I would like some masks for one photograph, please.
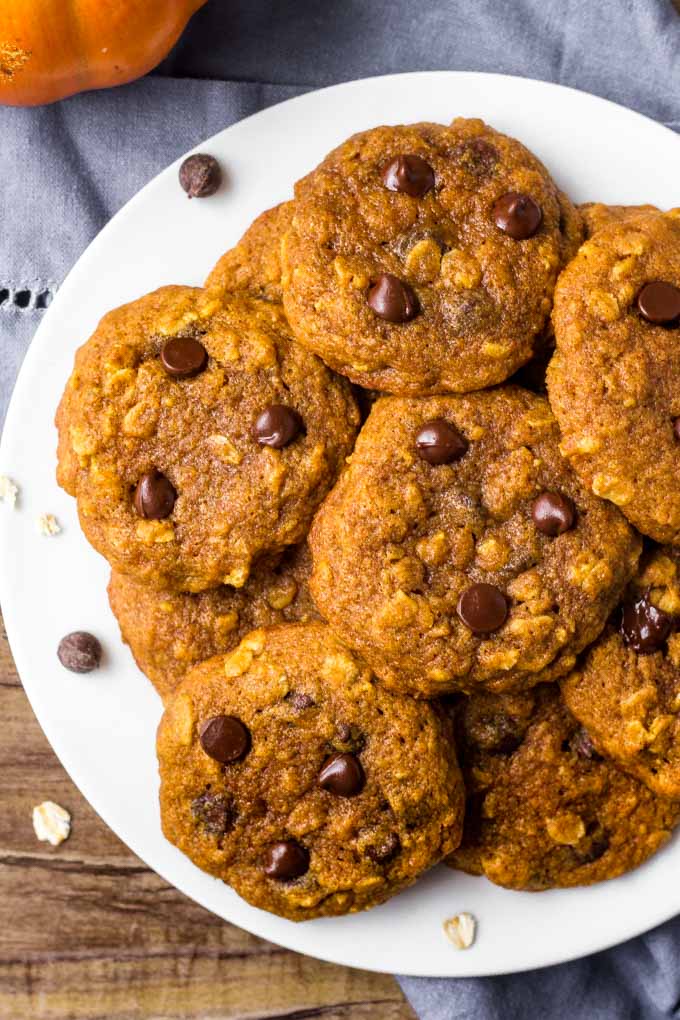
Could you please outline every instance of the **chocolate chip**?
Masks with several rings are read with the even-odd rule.
[[[396,833],[390,832],[378,846],[366,848],[366,855],[373,861],[378,864],[385,864],[392,860],[401,850],[401,841]]]
[[[673,429],[674,435],[677,440],[680,440],[680,417],[673,419]]]
[[[499,155],[497,149],[484,139],[478,138],[459,144],[451,153],[453,160],[461,164],[464,170],[479,179],[491,175],[499,160]]]
[[[282,404],[271,404],[257,418],[254,429],[255,437],[259,445],[263,445],[278,449],[285,447],[293,441],[303,430],[303,424],[301,416],[294,409]]]
[[[493,632],[502,626],[508,616],[508,607],[506,599],[502,592],[493,585],[481,582],[473,585],[466,589],[460,596],[457,607],[457,613],[464,624],[474,633],[483,634]]]
[[[263,869],[267,876],[278,881],[288,881],[299,877],[306,873],[309,867],[309,855],[306,849],[293,840],[286,840],[271,845],[266,851]]]
[[[392,274],[386,273],[380,275],[373,286],[369,289],[367,300],[370,307],[380,318],[393,323],[404,323],[413,319],[418,314],[418,302],[415,294],[409,285]]]
[[[207,720],[201,728],[199,736],[201,744],[205,752],[212,758],[224,764],[234,763],[245,756],[250,747],[250,732],[238,717],[221,715]]]
[[[415,442],[418,455],[423,460],[432,465],[440,465],[457,461],[464,455],[468,448],[468,443],[455,426],[441,418],[426,422],[418,431]]]
[[[535,235],[541,225],[543,216],[541,208],[531,196],[516,192],[508,192],[502,196],[494,203],[493,210],[494,222],[499,229],[515,240],[527,239]]]
[[[352,754],[346,753],[336,753],[327,758],[318,776],[318,782],[320,787],[339,796],[351,797],[361,792],[365,784],[365,775],[359,759]]]
[[[175,489],[169,480],[159,471],[154,469],[142,476],[137,485],[134,496],[134,507],[139,516],[148,519],[165,519],[172,513],[177,496]]]
[[[643,286],[637,297],[637,304],[639,312],[644,319],[653,324],[664,325],[675,325],[680,318],[680,288],[670,283],[663,281],[652,281]]]
[[[583,726],[576,731],[569,743],[569,748],[579,756],[588,760],[599,760],[602,758],[596,750],[588,733]]]
[[[208,361],[208,356],[207,352],[201,343],[195,339],[188,337],[173,337],[165,342],[160,355],[162,364],[167,373],[174,378],[182,379],[197,375],[205,369]]]
[[[231,800],[223,794],[206,792],[193,800],[191,806],[192,813],[196,819],[202,826],[208,835],[223,836],[233,829],[236,818],[236,814]]]
[[[622,612],[620,631],[625,643],[636,652],[643,654],[653,653],[663,647],[672,629],[673,621],[668,614],[654,606],[650,601],[647,594],[636,601],[625,605]]]
[[[312,697],[307,694],[299,692],[291,693],[290,699],[290,703],[296,711],[303,711],[314,706],[315,703]]]
[[[516,750],[523,741],[526,726],[521,719],[515,719],[503,713],[495,712],[491,717],[483,721],[477,728],[475,735],[475,742],[481,749],[492,753],[509,754]]]
[[[220,165],[214,157],[208,154],[197,153],[184,160],[179,169],[179,179],[181,186],[190,198],[198,197],[202,198],[211,196],[219,189],[222,177]]]
[[[532,517],[537,530],[550,537],[555,537],[564,533],[572,528],[575,522],[575,509],[572,500],[558,492],[544,492],[535,500],[532,510]]]
[[[601,858],[609,848],[609,841],[603,833],[602,835],[592,838],[590,845],[587,849],[581,850],[577,848],[572,849],[580,865],[593,863]]]
[[[382,181],[389,190],[404,193],[414,197],[422,197],[435,186],[435,177],[433,169],[422,157],[412,154],[396,156],[384,169],[382,175]]]
[[[64,667],[75,673],[87,673],[92,671],[100,665],[102,654],[102,648],[98,639],[90,633],[82,631],[75,631],[62,638],[58,646],[57,653],[59,660]]]

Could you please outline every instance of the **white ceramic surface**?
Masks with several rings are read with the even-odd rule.
[[[200,871],[163,839],[159,826],[154,735],[161,704],[124,647],[106,601],[107,565],[88,545],[80,531],[74,502],[56,487],[53,416],[77,347],[87,338],[104,312],[165,282],[200,283],[221,253],[234,243],[256,214],[290,195],[295,180],[314,166],[329,149],[353,132],[379,124],[427,120],[446,122],[457,115],[480,116],[526,143],[544,162],[575,201],[594,199],[623,203],[680,204],[680,139],[665,128],[604,100],[561,87],[522,79],[473,73],[430,72],[361,80],[312,93],[257,114],[204,142],[199,148],[215,154],[228,170],[227,183],[216,197],[188,202],[178,186],[176,163],[145,187],[106,227],[78,261],[45,316],[27,356],[12,401],[0,449],[0,470],[18,481],[22,494],[15,512],[0,504],[0,597],[13,653],[27,694],[47,737],[76,784],[105,821],[145,862],[183,892],[227,920],[283,946],[335,962],[396,973],[462,976],[514,971],[556,963],[617,943],[649,928],[680,911],[680,845],[677,840],[632,875],[591,888],[535,894],[506,891],[441,867],[389,903],[366,914],[295,925],[250,907],[228,888]],[[63,670],[54,655],[59,638],[73,629],[87,629],[100,636],[107,653],[101,670],[81,677]],[[467,952],[457,951],[442,934],[443,919],[462,910],[472,911],[479,920],[477,944]],[[56,513],[65,530],[50,540],[37,534],[36,517],[41,511]]]

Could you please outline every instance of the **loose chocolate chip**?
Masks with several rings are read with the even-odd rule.
[[[390,832],[378,846],[367,848],[366,855],[377,864],[385,864],[392,860],[401,850],[401,845],[399,837],[396,833]]]
[[[477,583],[466,589],[460,596],[457,607],[457,613],[464,624],[474,633],[483,634],[493,632],[502,626],[508,616],[508,605],[505,597],[499,589],[489,583]]]
[[[179,171],[179,179],[181,186],[190,199],[196,197],[201,198],[208,197],[214,194],[220,186],[222,177],[220,165],[214,157],[208,154],[199,153],[188,157],[181,165]]]
[[[191,810],[193,815],[209,835],[223,836],[233,829],[236,816],[231,800],[223,794],[214,794],[206,792],[192,801]]]
[[[409,285],[392,274],[386,273],[380,275],[373,286],[369,289],[367,300],[370,307],[380,318],[393,323],[404,323],[413,319],[418,314],[418,302],[415,294]]]
[[[224,764],[229,764],[235,762],[244,757],[250,747],[250,732],[238,717],[221,715],[207,720],[201,728],[199,736],[201,744],[205,752],[214,759]]]
[[[652,653],[662,648],[671,631],[673,623],[672,618],[665,612],[657,608],[650,602],[649,597],[646,595],[636,601],[625,605],[622,612],[620,630],[625,643],[636,652],[643,654]]]
[[[643,286],[637,297],[637,304],[639,312],[644,319],[653,324],[664,325],[675,325],[680,318],[680,288],[665,281],[652,281]]]
[[[438,465],[455,462],[463,456],[468,448],[468,442],[455,427],[444,419],[435,419],[425,423],[417,433],[415,442],[418,455],[423,460],[432,465]]]
[[[164,368],[169,375],[175,378],[181,379],[195,376],[204,370],[208,361],[208,356],[207,352],[201,343],[195,339],[188,337],[173,337],[163,345],[160,357]]]
[[[575,510],[573,502],[568,497],[556,492],[544,492],[535,500],[532,510],[532,517],[537,530],[550,537],[555,537],[564,533],[573,527],[575,520]]]
[[[293,840],[285,840],[271,845],[266,851],[263,870],[267,876],[278,881],[289,881],[297,878],[306,873],[309,867],[309,855],[306,849]]]
[[[392,191],[405,193],[413,197],[422,197],[435,186],[435,177],[433,169],[422,157],[412,154],[396,156],[384,169],[382,175],[382,181],[387,188]]]
[[[339,796],[351,797],[361,792],[365,784],[365,775],[359,759],[350,753],[336,753],[327,758],[318,776],[318,783],[322,788]]]
[[[82,631],[75,631],[62,638],[58,646],[57,655],[62,665],[69,670],[76,673],[87,673],[92,671],[100,665],[102,654],[102,648],[98,639],[90,633]]]
[[[531,196],[516,192],[508,192],[502,196],[494,203],[493,210],[494,222],[499,229],[515,240],[527,239],[535,235],[541,225],[543,216],[541,208]]]
[[[280,449],[291,443],[303,431],[303,424],[301,416],[293,408],[279,404],[272,404],[263,411],[256,420],[254,431],[258,444]]]
[[[590,760],[600,760],[601,757],[596,750],[588,733],[582,726],[576,732],[569,743],[570,749],[583,758]]]
[[[134,496],[134,507],[139,516],[148,519],[164,519],[172,513],[177,496],[175,489],[169,480],[159,470],[152,470],[141,477],[137,485]]]

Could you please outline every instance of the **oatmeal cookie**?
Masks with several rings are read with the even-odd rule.
[[[581,242],[581,217],[555,185],[545,168],[523,145],[476,120],[457,119],[449,126],[426,123],[373,129],[349,138],[296,186],[292,223],[282,247],[284,305],[297,338],[333,368],[365,387],[405,395],[471,391],[503,381],[531,358],[534,342],[548,321],[557,274]]]
[[[466,395],[423,398],[384,397],[376,403],[360,435],[351,462],[315,518],[310,538],[314,563],[311,590],[321,612],[341,638],[358,650],[386,684],[402,692],[428,697],[455,690],[516,690],[563,674],[573,667],[577,654],[599,634],[637,564],[641,543],[616,508],[585,490],[558,452],[558,429],[546,400],[519,388],[509,387]]]
[[[680,804],[656,796],[643,785],[598,755],[585,732],[568,712],[555,685],[545,685],[518,696],[478,694],[458,705],[455,712],[468,796],[463,842],[447,863],[469,873],[484,875],[496,884],[515,889],[539,890],[590,884],[621,875],[642,863],[665,843],[680,818]]]
[[[348,913],[376,905],[415,880],[419,874],[457,846],[462,828],[464,793],[447,718],[438,708],[384,691],[365,664],[318,622],[253,631],[231,655],[214,658],[192,670],[169,702],[158,732],[163,834],[200,867],[227,882],[251,904],[294,920]]]
[[[216,264],[207,278],[205,286],[219,293],[234,291],[246,291],[256,296],[280,303],[282,299],[280,250],[283,235],[289,227],[292,219],[293,203],[289,200],[259,215],[234,248],[225,253]]]
[[[162,698],[167,699],[194,665],[211,657],[231,651],[250,630],[285,622],[305,621],[319,618],[308,588],[311,559],[306,543],[289,548],[277,566],[262,561],[256,565],[245,585],[239,589],[227,586],[195,594],[156,590],[125,575],[113,571],[108,588],[109,602],[119,624],[123,640],[128,644],[139,667],[151,681]]]
[[[221,301],[196,288],[166,287],[106,315],[89,341],[80,349],[57,414],[59,437],[58,482],[77,499],[82,528],[92,545],[108,559],[114,569],[160,589],[199,591],[225,584],[240,587],[247,581],[252,564],[264,555],[275,554],[304,538],[313,512],[330,488],[353,445],[359,412],[346,382],[334,376],[319,360],[291,340],[285,318],[277,305],[237,293]]]
[[[584,245],[558,281],[553,318],[557,348],[547,373],[549,399],[562,431],[561,449],[583,481],[595,493],[614,502],[641,532],[663,543],[680,542],[680,232],[680,209],[665,213],[643,211],[601,227]]]

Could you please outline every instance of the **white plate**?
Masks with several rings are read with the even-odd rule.
[[[441,867],[389,903],[363,915],[293,924],[250,907],[228,888],[200,871],[163,839],[159,826],[154,735],[161,705],[150,685],[143,681],[120,637],[106,600],[107,566],[87,544],[78,526],[75,503],[56,487],[53,416],[77,346],[85,341],[104,311],[167,282],[200,283],[221,253],[234,243],[256,214],[290,195],[294,182],[348,134],[379,124],[429,120],[446,122],[456,115],[478,116],[527,143],[544,161],[573,199],[673,206],[679,199],[680,139],[670,131],[638,115],[593,96],[549,84],[496,75],[444,72],[400,75],[353,82],[306,95],[260,113],[224,131],[199,147],[216,155],[228,170],[228,183],[216,197],[188,202],[177,183],[177,163],[154,179],[107,225],[74,267],[46,315],[27,355],[11,405],[0,450],[0,469],[21,484],[21,501],[15,513],[0,505],[0,597],[13,653],[31,704],[51,744],[82,793],[119,837],[170,883],[223,918],[283,946],[327,960],[386,972],[446,976],[481,975],[533,968],[584,955],[636,935],[680,911],[680,845],[676,841],[632,875],[591,888],[533,894],[507,891]],[[107,653],[102,669],[81,677],[61,669],[55,655],[58,639],[75,628],[99,634]],[[468,952],[456,951],[441,932],[443,919],[462,910],[472,911],[479,920],[478,943]],[[40,511],[55,512],[65,529],[52,540],[38,536],[35,521]]]

